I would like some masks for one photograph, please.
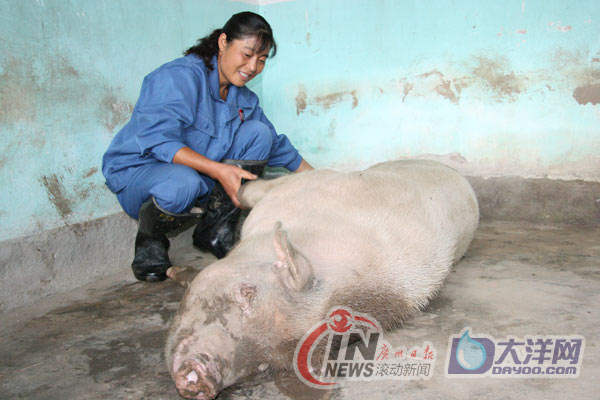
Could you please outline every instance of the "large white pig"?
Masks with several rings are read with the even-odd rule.
[[[180,396],[198,399],[212,399],[224,388],[257,372],[267,364],[277,368],[292,368],[293,352],[300,338],[334,306],[346,306],[357,312],[370,314],[387,329],[395,327],[404,319],[426,305],[443,283],[452,265],[462,257],[474,235],[479,217],[477,200],[469,182],[456,171],[440,163],[423,160],[407,160],[382,163],[362,171],[345,173],[328,170],[316,170],[272,180],[261,180],[248,183],[241,188],[239,196],[243,205],[253,208],[245,222],[239,244],[225,257],[202,270],[189,285],[172,324],[166,348],[166,359]]]

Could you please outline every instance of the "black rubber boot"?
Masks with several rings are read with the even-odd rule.
[[[235,241],[235,233],[238,222],[240,218],[241,210],[235,206],[225,191],[221,184],[217,182],[205,206],[205,215],[194,231],[193,236],[193,245],[202,250],[206,250],[210,252],[220,259],[224,257],[234,245]],[[232,160],[228,159],[221,162],[226,164],[235,165],[248,171],[260,177],[262,174],[267,163],[267,160]],[[248,180],[242,179],[242,184]]]
[[[166,277],[166,271],[171,265],[168,255],[168,251],[170,244],[167,235],[174,236],[197,223],[204,213],[174,214],[161,209],[156,203],[155,198],[151,197],[140,207],[138,230],[135,242],[135,254],[132,268],[134,276],[140,281],[153,282],[163,281]]]

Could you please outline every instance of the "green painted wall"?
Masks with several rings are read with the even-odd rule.
[[[223,24],[234,13],[245,10],[257,10],[257,6],[236,2],[213,0],[1,0],[0,5],[0,240],[38,233],[43,230],[93,219],[121,211],[115,197],[105,186],[100,169],[102,156],[113,136],[128,119],[138,96],[143,77],[161,64],[179,56],[200,37]]]
[[[144,76],[158,66],[180,55],[183,50],[238,11],[249,10],[261,12],[274,28],[280,51],[251,87],[259,93],[265,111],[280,132],[288,135],[308,160],[316,166],[359,167],[387,159],[424,154],[445,155],[445,160],[466,173],[484,176],[515,175],[600,181],[600,8],[595,0],[561,1],[373,0],[369,1],[313,0],[296,1],[244,0],[2,0],[0,10],[0,240],[38,233],[44,230],[97,218],[121,211],[113,194],[106,188],[100,170],[101,157],[113,136],[129,117]]]
[[[369,1],[308,0],[287,2],[261,7],[260,11],[273,25],[281,50],[265,71],[262,81],[263,106],[278,129],[291,137],[308,160],[318,166],[356,167],[394,158],[424,154],[447,155],[445,159],[465,173],[484,176],[513,175],[600,181],[600,7],[597,0],[566,1],[562,0],[512,0],[508,1],[438,0],[375,0]]]

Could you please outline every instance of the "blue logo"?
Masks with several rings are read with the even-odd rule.
[[[447,369],[446,370],[447,374],[460,375],[479,375],[481,376],[491,368],[494,360],[495,348],[495,344],[492,338],[486,337],[481,335],[473,336],[471,327],[464,327],[460,334],[451,336],[449,342],[449,352]]]
[[[451,335],[449,339],[446,367],[446,377],[480,377],[517,378],[574,378],[579,377],[585,344],[585,338],[580,335],[528,335],[521,339],[513,336],[497,339],[487,335],[479,334],[475,335],[470,327],[466,327],[457,335]]]
[[[455,357],[459,365],[466,370],[470,370],[471,371],[479,369],[485,362],[487,353],[484,346],[479,342],[470,338],[468,329],[462,336],[457,347]]]

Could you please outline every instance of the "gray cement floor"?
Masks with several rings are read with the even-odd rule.
[[[399,396],[420,399],[511,398],[518,399],[597,399],[600,395],[600,353],[598,349],[600,310],[600,229],[569,227],[546,227],[501,223],[482,225],[466,256],[453,270],[446,285],[429,307],[398,330],[386,334],[385,339],[394,345],[419,345],[425,340],[432,342],[439,354],[433,377],[430,381],[388,381],[353,383],[331,391],[321,391],[307,388],[292,375],[273,373],[265,378],[226,390],[218,399],[315,399],[394,398]],[[179,399],[164,362],[163,348],[170,320],[184,291],[171,282],[156,284],[136,283],[128,273],[65,294],[51,297],[38,304],[0,316],[0,399]],[[452,379],[443,375],[449,335],[456,334],[465,326],[472,326],[475,333],[485,333],[498,338],[510,336],[578,334],[586,337],[586,343],[580,377],[573,379],[508,379],[488,378]],[[171,257],[177,265],[207,264],[211,258],[187,247]]]

